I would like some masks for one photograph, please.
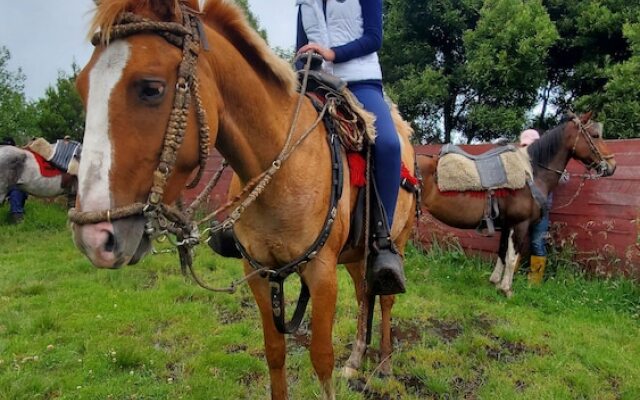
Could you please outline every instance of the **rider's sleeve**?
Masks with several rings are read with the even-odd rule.
[[[382,45],[382,0],[360,0],[363,22],[363,35],[359,38],[340,46],[333,47],[332,49],[335,53],[335,58],[334,63],[339,63],[370,54],[379,50]]]

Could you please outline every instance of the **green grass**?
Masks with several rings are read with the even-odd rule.
[[[209,293],[181,277],[176,254],[151,255],[139,264],[116,271],[95,270],[73,245],[63,209],[58,205],[29,200],[25,223],[16,227],[5,223],[6,206],[0,209],[0,399],[267,399],[269,382],[257,309],[246,285],[233,295]],[[540,287],[528,287],[524,274],[516,277],[513,299],[505,299],[488,282],[491,266],[481,260],[464,256],[461,251],[436,248],[427,255],[410,247],[407,260],[408,293],[398,296],[394,310],[394,378],[380,379],[373,374],[378,362],[372,350],[359,378],[348,383],[334,374],[339,399],[639,399],[640,387],[640,288],[625,280],[589,280],[557,256],[551,264],[552,276]],[[314,376],[304,340],[288,339],[287,363],[290,397],[297,400],[319,398],[320,388]],[[345,363],[354,334],[356,306],[347,272],[339,268],[339,298],[334,341],[338,369]],[[239,262],[217,258],[201,247],[195,266],[209,282],[222,286],[242,276]]]

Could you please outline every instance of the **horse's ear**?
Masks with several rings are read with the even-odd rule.
[[[585,113],[580,116],[580,120],[582,124],[586,124],[591,118],[593,113],[594,112],[590,111],[586,113]]]
[[[155,15],[162,21],[177,21],[180,12],[179,5],[178,1],[174,0],[151,0],[149,3],[152,10]]]

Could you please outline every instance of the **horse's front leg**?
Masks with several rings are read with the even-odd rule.
[[[346,378],[352,378],[357,375],[367,348],[366,340],[368,311],[372,304],[369,304],[369,298],[365,296],[364,277],[364,270],[365,266],[364,261],[346,264],[346,267],[354,283],[356,298],[358,306],[356,340],[352,347],[350,356],[342,370],[342,376]]]
[[[520,255],[514,242],[514,230],[510,230],[507,242],[507,249],[505,259],[505,271],[499,289],[504,293],[507,298],[511,297],[513,293],[512,288],[513,277],[517,264],[519,263]]]
[[[302,274],[310,292],[312,308],[311,315],[311,336],[310,353],[312,364],[321,384],[324,400],[335,400],[335,389],[333,384],[332,375],[335,363],[332,336],[337,297],[337,257],[324,257],[318,256],[306,266]]]
[[[379,374],[383,376],[390,376],[392,373],[392,362],[391,357],[393,349],[391,330],[391,313],[395,300],[395,295],[388,295],[386,296],[380,296],[381,316],[380,330],[381,334],[380,345],[380,364],[378,368]]]
[[[257,277],[248,280],[248,282],[260,311],[262,321],[264,338],[265,353],[269,370],[271,386],[271,396],[272,400],[288,400],[285,363],[286,355],[286,345],[284,335],[278,332],[273,320],[270,296],[270,290],[268,279]],[[244,261],[245,274],[255,271]]]
[[[498,254],[495,267],[490,277],[490,282],[494,284],[496,288],[500,288],[500,283],[503,277],[506,261],[506,256],[508,244],[508,239],[510,230],[504,227],[501,231]]]

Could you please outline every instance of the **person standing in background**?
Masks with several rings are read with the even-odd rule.
[[[28,194],[17,187],[17,185],[13,185],[9,187],[7,195],[10,211],[10,223],[15,224],[21,223],[24,219],[24,215],[25,211],[24,207],[28,196]],[[0,141],[0,145],[4,145],[15,146],[16,144],[15,140],[11,137],[7,136]]]
[[[546,265],[547,252],[546,247],[546,238],[550,223],[549,218],[549,214],[552,203],[552,193],[549,193],[546,206],[542,210],[541,218],[530,226],[529,232],[530,236],[530,249],[531,253],[530,260],[530,271],[528,275],[529,283],[538,284],[542,282]],[[528,129],[520,133],[519,143],[521,147],[526,147],[540,138],[539,132],[534,129]]]

